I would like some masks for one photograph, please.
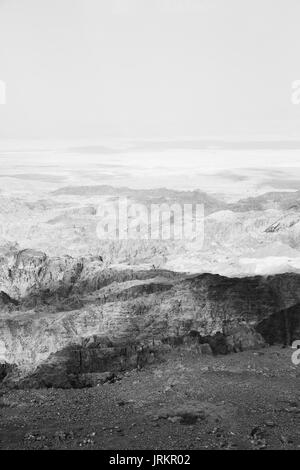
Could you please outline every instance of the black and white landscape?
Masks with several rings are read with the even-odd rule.
[[[6,43],[6,55],[0,51],[8,101],[0,106],[0,449],[86,449],[247,450],[300,448],[300,264],[300,162],[299,109],[290,100],[292,74],[297,74],[292,59],[299,33],[296,18],[300,7],[292,0],[290,10],[282,0],[245,2],[243,11],[236,0],[201,1],[153,2],[115,1],[52,1],[0,1],[0,40]],[[159,221],[160,236],[155,238],[140,224],[137,237],[113,235],[101,238],[98,231],[106,207],[113,227],[114,207],[124,198],[130,207],[150,209],[154,205],[171,209],[168,217]],[[203,237],[162,237],[162,231],[170,224],[175,231],[183,220],[176,218],[171,208],[201,205]],[[289,54],[281,54],[277,36],[281,24],[281,45],[290,46]],[[225,74],[224,89],[216,89],[218,72]],[[269,90],[271,76],[278,87],[277,96]],[[246,13],[253,29],[242,28]],[[86,69],[77,69],[80,61]],[[256,81],[253,69],[262,81]]]

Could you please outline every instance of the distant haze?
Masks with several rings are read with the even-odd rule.
[[[0,105],[0,139],[34,138],[61,139],[95,138],[107,136],[119,138],[237,137],[245,139],[289,139],[299,137],[300,106],[291,105],[291,83],[300,78],[299,52],[300,34],[299,24],[300,10],[299,0],[172,0],[1,0],[0,5],[0,79],[7,83],[7,105]]]

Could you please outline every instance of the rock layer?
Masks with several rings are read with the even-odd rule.
[[[299,332],[300,276],[292,274],[265,277],[231,278],[208,274],[193,276],[179,275],[165,271],[139,271],[106,269],[99,258],[74,259],[69,257],[61,259],[50,259],[43,253],[26,250],[20,253],[14,253],[2,259],[0,279],[0,290],[12,300],[9,311],[2,306],[0,312],[0,362],[16,366],[20,377],[30,377],[35,386],[72,386],[82,374],[111,371],[115,372],[134,367],[140,367],[162,355],[166,349],[176,346],[196,349],[200,354],[209,350],[216,354],[255,348],[271,342],[291,342]]]

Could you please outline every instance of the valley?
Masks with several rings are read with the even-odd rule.
[[[152,186],[147,184],[136,158],[131,161],[132,166],[124,168],[118,159],[94,164],[94,172],[83,172],[82,157],[73,165],[62,164],[51,154],[52,166],[37,165],[34,156],[32,161],[35,171],[31,173],[29,161],[19,162],[19,171],[10,174],[9,163],[1,176],[0,215],[0,448],[43,449],[105,448],[230,449],[299,448],[299,369],[291,360],[291,344],[300,338],[300,193],[295,186],[296,169],[272,171],[272,186],[263,182],[268,172],[262,169],[258,178],[253,170],[230,169],[203,176],[205,190],[177,185],[184,180],[180,171],[192,172],[190,162],[185,169],[177,167],[167,181],[158,176],[165,173],[159,166],[148,169]],[[102,208],[116,203],[121,198],[127,198],[129,205],[142,204],[149,209],[152,204],[167,205],[201,204],[204,208],[204,240],[192,239],[100,239],[96,231]],[[98,172],[111,172],[113,177],[102,178]],[[281,188],[284,174],[291,185]],[[164,186],[153,186],[155,176]],[[175,223],[171,216],[162,223]]]

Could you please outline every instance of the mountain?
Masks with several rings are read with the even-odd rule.
[[[41,198],[0,196],[0,245],[17,243],[20,249],[30,249],[48,253],[52,257],[58,257],[62,259],[67,255],[76,258],[95,256],[101,256],[106,266],[117,264],[129,267],[139,266],[145,269],[157,268],[194,273],[208,272],[229,276],[238,276],[256,274],[273,274],[287,272],[300,272],[300,212],[297,208],[299,203],[299,192],[270,193],[253,198],[245,199],[233,204],[228,204],[201,191],[178,191],[165,188],[142,190],[102,185],[98,186],[74,186],[64,187]],[[101,220],[101,211],[97,210],[120,197],[128,197],[129,205],[136,202],[145,204],[148,208],[152,204],[204,204],[205,216],[203,223],[204,239],[187,240],[161,239],[119,239],[115,237],[108,239],[99,239],[96,228]],[[164,221],[165,226],[172,224],[172,216]]]
[[[0,309],[0,359],[3,364],[9,364],[13,371],[4,379],[25,386],[79,386],[86,374],[93,373],[116,372],[147,364],[159,359],[166,350],[174,347],[195,348],[201,353],[202,347],[209,348],[214,355],[260,347],[270,340],[263,325],[274,318],[274,327],[281,331],[272,337],[288,343],[300,334],[300,316],[294,313],[300,303],[300,275],[290,274],[266,277],[232,278],[209,274],[191,276],[160,270],[127,270],[121,271],[105,268],[99,259],[48,258],[44,253],[28,251],[11,254],[2,261],[0,283],[2,291],[13,300],[14,310]],[[282,313],[283,323],[277,320]]]
[[[126,187],[115,187],[107,185],[93,185],[89,186],[74,186],[64,187],[52,192],[52,196],[61,196],[65,195],[70,196],[83,196],[81,197],[102,196],[127,197],[145,205],[166,203],[171,204],[177,203],[184,204],[204,204],[206,213],[211,213],[226,207],[226,204],[214,197],[200,190],[188,191],[179,191],[165,188],[145,189],[133,189]]]
[[[283,192],[277,191],[279,192],[269,192],[262,195],[239,200],[237,203],[229,204],[227,208],[237,212],[246,211],[259,211],[271,209],[286,210],[300,210],[300,191]]]

